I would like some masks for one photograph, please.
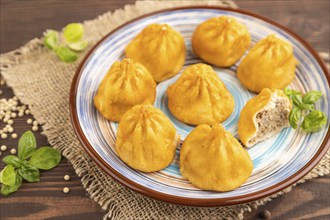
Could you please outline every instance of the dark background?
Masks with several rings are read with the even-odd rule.
[[[42,172],[40,183],[24,183],[19,191],[6,198],[0,196],[0,219],[79,219],[101,219],[105,213],[100,207],[89,198],[87,193],[82,186],[79,178],[68,161],[64,157],[58,167],[50,171]],[[1,0],[0,7],[1,20],[0,31],[0,52],[4,53],[22,46],[33,38],[42,36],[43,31],[47,29],[54,29],[59,30],[67,24],[73,22],[81,22],[85,20],[92,19],[101,14],[108,11],[113,11],[124,6],[136,2],[131,0],[114,0],[110,1],[96,0],[82,0],[78,1],[58,0],[32,0],[28,1],[18,0]],[[235,1],[240,8],[252,11],[268,17],[289,28],[300,35],[319,51],[329,52],[329,0],[286,0],[272,1],[246,0],[242,1]],[[273,219],[330,219],[330,177],[317,178],[294,188],[293,191],[278,198],[264,206],[259,207],[258,209],[246,214],[247,219],[258,219],[262,211],[268,209],[272,214]],[[15,119],[14,129],[20,135],[23,131],[32,128],[26,124],[26,119],[33,116]],[[10,148],[6,152],[2,152],[2,156],[7,155],[12,147],[17,146],[18,139],[14,140],[8,138],[4,140],[0,139],[1,145],[5,144]],[[47,145],[47,139],[41,135],[40,130],[36,133],[38,146]],[[9,97],[13,96],[11,89],[5,86],[0,86],[3,93],[2,97]],[[71,190],[69,194],[63,194],[62,189],[67,185]],[[71,180],[67,182],[63,180],[63,176],[67,174],[71,176]],[[4,168],[1,162],[0,168]]]

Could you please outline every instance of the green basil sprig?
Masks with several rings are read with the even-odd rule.
[[[298,91],[286,88],[283,92],[291,99],[293,106],[291,112],[290,110],[289,119],[290,125],[295,129],[301,127],[303,131],[308,132],[317,132],[325,126],[327,122],[327,118],[324,113],[315,109],[314,104],[322,97],[322,93],[319,91],[312,90],[303,95],[300,91]]]
[[[59,58],[63,61],[68,63],[73,62],[77,60],[78,56],[75,51],[82,51],[88,46],[88,42],[83,40],[82,39],[84,31],[83,25],[76,23],[71,23],[66,26],[63,31],[62,38],[64,39],[63,43],[58,32],[54,30],[47,30],[44,34],[44,43],[46,47],[54,51]]]
[[[0,180],[1,186],[0,195],[6,196],[18,190],[22,183],[23,178],[24,179],[29,182],[36,182],[40,180],[40,174],[39,169],[46,170],[52,169],[53,167],[57,166],[61,159],[61,154],[56,149],[49,147],[42,147],[37,150],[36,140],[34,135],[31,131],[27,131],[19,138],[18,149],[18,157],[13,155],[8,155],[1,160],[7,165],[0,173]]]

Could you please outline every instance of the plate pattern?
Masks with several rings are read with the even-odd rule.
[[[147,174],[130,168],[118,158],[114,150],[115,138],[118,124],[107,121],[97,111],[93,105],[93,98],[101,81],[112,64],[117,60],[121,60],[124,56],[124,50],[129,41],[146,26],[152,23],[167,23],[181,33],[185,39],[187,50],[187,56],[184,68],[194,63],[203,62],[194,56],[192,52],[190,39],[193,31],[198,24],[209,18],[224,15],[232,16],[247,26],[252,38],[252,45],[269,34],[275,34],[292,43],[295,56],[299,62],[296,72],[296,76],[290,87],[303,91],[318,90],[324,94],[323,98],[318,102],[316,107],[329,115],[329,103],[330,91],[327,79],[320,65],[315,58],[304,45],[289,33],[276,26],[253,16],[233,11],[205,8],[191,8],[158,13],[135,21],[123,26],[104,39],[91,53],[82,66],[76,87],[75,102],[76,107],[75,112],[82,132],[93,149],[106,164],[126,178],[145,188],[171,196],[193,199],[228,199],[259,192],[282,182],[286,180],[299,171],[315,156],[327,134],[329,127],[329,122],[321,132],[310,134],[305,134],[289,128],[283,129],[281,133],[268,140],[258,144],[248,150],[254,164],[254,169],[252,175],[245,184],[233,191],[221,193],[201,190],[193,186],[179,175],[179,155],[180,145],[177,149],[176,156],[172,164],[162,171]],[[241,85],[236,76],[236,70],[240,61],[231,67],[226,69],[212,66],[215,71],[235,98],[235,108],[233,114],[222,124],[237,138],[237,124],[240,111],[248,100],[255,95]],[[154,105],[162,110],[165,114],[172,121],[181,137],[181,142],[194,127],[178,121],[170,112],[167,106],[166,88],[178,78],[180,74],[158,84],[157,89],[157,96]]]

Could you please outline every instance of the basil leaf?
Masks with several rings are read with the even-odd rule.
[[[298,122],[300,121],[301,115],[302,117],[301,110],[299,108],[295,107],[294,106],[290,112],[289,117],[289,122],[292,128],[296,129],[298,126]]]
[[[293,96],[298,95],[302,95],[300,91],[288,89],[289,88],[285,88],[284,91],[285,95],[289,97],[290,98]]]
[[[84,30],[82,25],[78,23],[70,23],[64,28],[63,33],[64,38],[69,42],[76,42],[80,40],[82,38]]]
[[[1,183],[9,186],[13,186],[15,183],[17,174],[15,169],[14,166],[10,165],[7,165],[1,172],[0,177],[0,181]]]
[[[22,160],[29,158],[35,150],[36,148],[36,140],[34,134],[30,131],[25,131],[21,137],[20,137],[18,145],[18,157]]]
[[[53,49],[54,50],[58,47],[59,43],[59,36],[57,31],[52,30],[48,30],[45,35],[44,39],[44,43],[49,49]]]
[[[19,175],[23,177],[26,180],[30,182],[35,182],[39,181],[39,175],[40,177],[39,169],[33,165],[25,161],[24,162],[20,168],[18,170]]]
[[[312,110],[310,111],[315,110],[314,105],[315,104],[308,104],[302,103],[301,108],[303,110]]]
[[[294,94],[296,95],[292,95],[291,97],[293,104],[297,107],[301,109],[303,109],[302,95],[300,94]]]
[[[1,195],[6,196],[7,196],[12,193],[18,190],[19,186],[20,187],[22,183],[22,177],[18,175],[17,174],[15,184],[11,186],[4,184],[2,184],[0,192]]]
[[[5,164],[10,165],[11,165],[16,168],[20,167],[21,166],[21,162],[19,158],[15,156],[11,155],[9,155],[5,157],[2,160]]]
[[[62,47],[57,48],[56,51],[55,51],[58,56],[62,61],[67,62],[72,62],[76,61],[78,57],[76,53],[69,49],[69,48],[61,46]]]
[[[32,154],[31,158],[29,161],[29,163],[40,169],[45,170],[47,170],[57,166],[61,159],[61,154],[56,149],[49,147],[42,147],[40,148]]]
[[[309,104],[314,104],[322,95],[323,94],[319,91],[315,91],[313,90],[308,92],[303,96],[302,101],[304,102],[302,103]]]
[[[68,47],[73,50],[76,51],[81,51],[85,49],[88,45],[88,42],[86,41],[78,41],[80,42],[70,43],[69,42]]]
[[[304,119],[301,126],[304,131],[307,132],[316,132],[320,130],[327,122],[327,118],[322,111],[315,110],[311,112],[304,118]]]

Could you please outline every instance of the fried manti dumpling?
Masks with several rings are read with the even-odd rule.
[[[258,93],[264,88],[279,89],[283,89],[291,83],[295,76],[295,71],[297,63],[293,53],[293,48],[291,44],[281,39],[274,35],[270,35],[263,39],[256,44],[242,61],[238,68],[237,73],[238,78],[243,85],[244,86],[251,91]]]
[[[238,61],[249,47],[251,40],[250,35],[246,27],[242,24],[238,22],[235,18],[226,16],[219,16],[221,17],[211,18],[200,24],[196,29],[193,34],[192,41],[192,47],[195,54],[207,62],[221,67],[227,67],[232,65]]]
[[[184,64],[185,60],[186,52],[185,41],[181,34],[166,24],[150,24],[141,31],[128,45],[125,50],[126,56],[133,59],[138,62],[144,65],[150,72],[155,80],[155,81],[159,82],[171,77],[177,74],[180,70]]]
[[[94,104],[100,113],[109,120],[118,122],[127,111],[135,105],[140,104],[153,104],[156,96],[156,83],[147,69],[139,63],[127,58],[120,61],[116,61],[111,67],[102,81],[94,98]]]
[[[291,103],[289,99],[282,90],[272,89],[265,88],[258,95],[254,97],[249,100],[241,111],[239,120],[238,125],[238,131],[239,137],[241,141],[246,147],[250,147],[254,145],[259,142],[269,138],[273,136],[284,128],[289,126],[289,121],[288,119],[291,108]]]
[[[193,185],[204,190],[225,191],[234,190],[243,184],[251,175],[253,168],[253,163],[248,153],[232,135],[229,131],[225,131],[221,124],[214,124],[212,127],[204,124],[198,126],[187,136],[182,145],[180,153],[180,171],[183,177],[187,178]]]
[[[225,120],[230,116],[234,109],[235,104],[234,99],[230,92],[227,89],[224,84],[214,71],[211,66],[204,64],[197,64],[187,67],[182,74],[176,82],[168,87],[167,91],[168,97],[168,106],[172,114],[178,119],[186,123],[196,125],[203,124],[207,124],[211,125]]]
[[[179,143],[180,139],[179,135],[178,135],[174,126],[169,119],[165,116],[163,112],[151,105],[136,105],[125,114],[119,124],[118,129],[116,143],[116,152],[121,159],[132,168],[145,172],[154,172],[165,168],[173,161],[178,143]]]

